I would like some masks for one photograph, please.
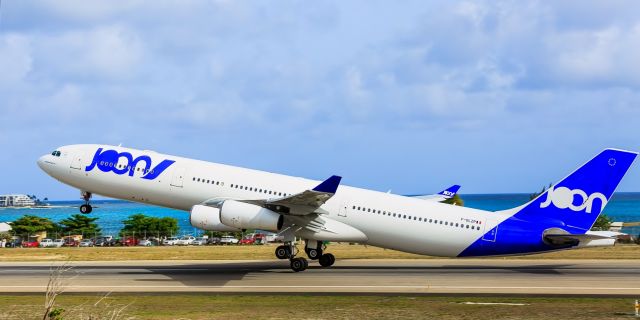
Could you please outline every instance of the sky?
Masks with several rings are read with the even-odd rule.
[[[79,192],[52,179],[37,168],[36,159],[62,145],[81,143],[113,144],[321,180],[334,174],[343,176],[343,184],[403,194],[429,194],[454,184],[462,184],[461,193],[530,193],[562,178],[607,146],[640,151],[640,4],[636,1],[232,1],[125,1],[3,0],[0,13],[0,193],[26,193],[54,199],[78,199]],[[638,161],[622,182],[618,191],[640,191],[640,166]]]

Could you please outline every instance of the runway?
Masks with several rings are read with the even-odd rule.
[[[640,260],[497,260],[493,259],[473,260],[438,259],[434,260],[338,260],[332,268],[322,268],[314,262],[305,272],[295,273],[290,270],[287,261],[129,261],[103,262],[75,262],[68,264],[71,268],[62,275],[65,292],[207,292],[230,293],[334,293],[345,294],[368,293],[393,294],[494,294],[517,295],[597,295],[640,296]],[[38,262],[1,262],[0,267],[0,292],[44,292],[54,265],[62,263]]]

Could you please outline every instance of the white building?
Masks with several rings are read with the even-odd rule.
[[[0,222],[0,233],[4,233],[8,232],[12,229],[10,224],[5,222]]]
[[[25,207],[32,206],[36,205],[36,201],[23,194],[13,194],[11,195],[0,195],[0,207]]]

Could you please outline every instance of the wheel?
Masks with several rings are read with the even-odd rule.
[[[308,256],[311,260],[316,260],[320,257],[322,256],[322,251],[321,249],[309,248],[305,250]]]
[[[88,204],[85,204],[80,206],[80,212],[84,214],[88,214],[92,212],[92,206]]]
[[[319,258],[319,262],[322,267],[327,267],[332,266],[335,262],[335,258],[333,254],[327,253],[329,254],[324,254]]]
[[[307,267],[308,266],[308,262],[303,258],[293,258],[290,263],[291,269],[296,272],[304,271]]]
[[[288,246],[278,246],[275,251],[275,254],[278,259],[287,259],[290,255],[290,250]]]

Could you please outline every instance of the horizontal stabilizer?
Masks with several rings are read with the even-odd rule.
[[[577,245],[583,243],[587,243],[592,241],[601,240],[611,240],[615,241],[619,235],[622,235],[622,233],[609,231],[590,231],[584,234],[572,234],[559,232],[549,233],[544,235],[544,239],[549,243],[555,245]]]

